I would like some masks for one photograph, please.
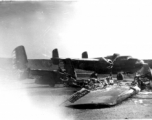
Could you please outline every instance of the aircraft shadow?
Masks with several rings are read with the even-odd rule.
[[[83,104],[79,105],[70,105],[65,107],[67,107],[75,109],[103,109],[112,107],[115,105],[111,105],[99,104]]]
[[[146,97],[148,98],[140,97],[132,97],[135,99],[152,99],[152,97],[148,97],[150,98]]]
[[[30,87],[26,87],[28,88],[32,88],[30,89],[35,88],[52,88],[49,86],[32,86]]]

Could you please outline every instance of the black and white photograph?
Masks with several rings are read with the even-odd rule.
[[[0,3],[0,119],[3,120],[87,120],[116,119],[152,119],[152,32],[152,0],[33,0],[1,0]]]

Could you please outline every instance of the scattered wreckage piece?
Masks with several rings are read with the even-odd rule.
[[[83,88],[79,91],[78,91],[72,95],[69,99],[66,100],[63,104],[68,107],[69,106],[86,105],[103,105],[112,106],[116,105],[120,103],[124,100],[132,96],[133,95],[137,94],[140,90],[141,89],[137,86],[133,86],[131,87],[127,86],[123,86],[113,85],[114,86],[109,86],[104,89],[89,90],[84,88]]]
[[[62,75],[62,77],[59,76],[60,80],[61,78],[62,83],[66,85],[66,86],[75,87],[84,88],[89,90],[93,90],[101,88],[103,88],[109,85],[113,85],[114,83],[114,81],[111,76],[109,76],[105,78],[101,78],[91,77],[87,79],[79,79],[78,81],[77,77],[72,76],[69,74],[65,72],[63,73],[58,72],[60,73],[59,75],[63,74]]]
[[[136,84],[142,89],[140,90],[145,90],[152,89],[152,71],[148,64],[144,64],[142,68],[143,69],[141,69],[137,72],[135,77],[134,78],[134,82],[133,80],[132,85]]]
[[[118,72],[117,75],[117,80],[123,80],[124,78],[124,76],[122,72]]]

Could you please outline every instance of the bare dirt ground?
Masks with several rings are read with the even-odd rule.
[[[55,88],[51,88],[47,85],[41,85],[35,84],[33,79],[22,80],[12,79],[11,79],[7,77],[1,77],[0,82],[0,100],[1,98],[0,107],[0,119],[5,120],[11,119],[13,120],[24,119],[28,119],[28,120],[32,119],[41,120],[54,119],[59,120],[63,119],[68,120],[88,120],[109,119],[152,119],[152,92],[148,92],[144,91],[139,93],[139,94],[132,97],[118,105],[111,107],[106,107],[100,106],[100,108],[96,107],[92,108],[87,108],[87,109],[84,107],[80,109],[76,108],[71,108],[60,105],[63,102],[72,94],[77,90],[73,88],[64,88],[61,86],[56,86]]]

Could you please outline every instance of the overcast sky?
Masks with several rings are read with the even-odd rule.
[[[130,55],[134,57],[145,59],[147,58],[152,59],[151,45],[152,45],[152,0],[114,0],[106,0],[86,1],[81,0],[72,2],[63,1],[65,2],[8,2],[0,4],[0,57],[10,57],[13,49],[19,45],[23,45],[25,46],[28,58],[35,58],[39,59],[46,58],[50,58],[52,54],[52,50],[55,48],[59,48],[59,53],[61,57],[69,57],[80,58],[83,51],[88,51],[89,57],[98,57],[103,56],[110,55],[114,53],[118,53],[122,55]]]

